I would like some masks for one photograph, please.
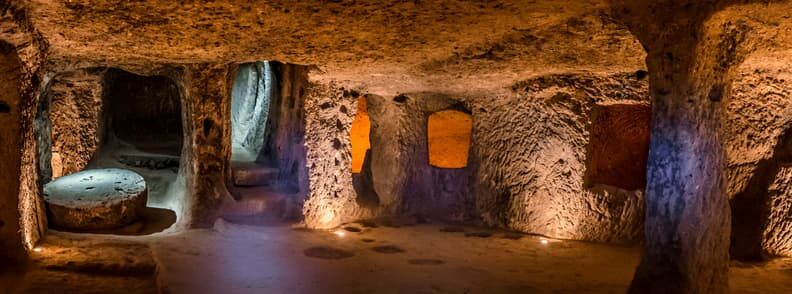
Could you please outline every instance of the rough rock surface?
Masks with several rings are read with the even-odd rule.
[[[23,248],[30,250],[43,235],[46,228],[46,219],[43,201],[40,197],[39,180],[39,160],[37,153],[36,129],[34,122],[43,85],[51,77],[43,70],[49,44],[32,24],[30,19],[25,17],[26,10],[17,2],[0,1],[0,5],[3,9],[0,15],[0,26],[3,30],[0,34],[0,39],[12,45],[16,50],[20,63],[16,64],[12,63],[4,65],[19,69],[18,85],[20,100],[18,105],[21,116],[21,160],[20,165],[18,199],[12,199],[5,198],[1,200],[12,205],[17,203],[19,211],[18,230],[21,234]],[[15,240],[12,236],[8,240]],[[11,223],[12,228],[17,226]]]
[[[762,227],[753,229],[761,229],[761,243],[762,253],[779,256],[788,256],[792,255],[792,220],[789,215],[792,215],[792,168],[786,164],[779,168],[772,184],[768,188],[766,203],[767,207],[766,215],[764,215]]]
[[[647,107],[648,85],[639,68],[635,72],[601,76],[593,75],[560,75],[543,77],[525,81],[515,86],[516,95],[496,97],[485,103],[479,103],[472,107],[474,120],[474,155],[477,159],[476,210],[486,223],[500,225],[516,230],[560,238],[620,242],[633,242],[641,239],[644,200],[642,190],[626,190],[601,183],[584,183],[591,152],[590,147],[595,109],[604,105],[631,105]]]
[[[57,227],[80,230],[88,230],[117,228],[134,222],[141,216],[147,201],[147,188],[143,177],[129,170],[115,169],[92,169],[61,177],[45,185],[43,189],[43,196],[47,204],[49,221]]]
[[[305,142],[308,166],[309,191],[303,207],[303,213],[306,225],[316,228],[330,228],[338,226],[344,223],[373,216],[373,211],[367,208],[361,207],[356,200],[351,170],[352,165],[351,160],[350,128],[357,108],[356,103],[359,93],[343,89],[333,84],[324,84],[313,82],[308,85],[305,94]]]
[[[49,102],[49,118],[51,122],[52,158],[51,162],[53,179],[83,170],[91,159],[102,141],[103,132],[102,128],[103,116],[103,76],[102,72],[86,71],[76,71],[58,74],[50,83],[49,90],[46,95]]]
[[[792,130],[792,103],[788,98],[792,93],[792,76],[787,59],[774,57],[757,57],[747,60],[739,67],[732,82],[724,132],[727,158],[726,174],[727,178],[727,195],[731,201],[733,216],[731,250],[731,257],[741,259],[760,259],[765,255],[791,255],[789,248],[792,243],[792,228],[785,219],[786,207],[792,196],[786,194],[786,184],[790,179],[785,167],[792,162],[792,144],[790,130]]]
[[[184,128],[184,145],[178,182],[184,185],[185,197],[183,203],[182,225],[194,227],[207,227],[212,225],[217,217],[224,201],[232,201],[226,185],[230,182],[231,135],[230,124],[230,99],[232,88],[232,76],[228,65],[195,64],[185,66],[183,75],[176,79],[182,95],[182,116]]]
[[[484,217],[495,223],[516,220],[516,226],[550,220],[548,233],[574,235],[579,223],[598,222],[600,208],[585,207],[586,200],[563,202],[570,194],[582,197],[587,159],[585,134],[589,118],[584,115],[594,103],[584,100],[588,93],[576,91],[535,100],[524,97],[521,89],[507,90],[517,82],[564,74],[609,74],[646,68],[651,89],[652,121],[646,196],[647,212],[645,252],[631,291],[636,292],[718,293],[726,291],[730,218],[727,195],[748,185],[759,166],[749,161],[766,157],[767,151],[757,151],[736,171],[723,171],[732,162],[722,126],[734,68],[747,56],[783,56],[792,53],[790,3],[780,1],[702,0],[513,1],[382,1],[375,3],[355,1],[304,1],[284,0],[255,3],[241,0],[193,3],[150,1],[2,1],[2,38],[17,47],[23,66],[22,161],[20,206],[25,247],[30,248],[45,224],[35,188],[39,183],[38,147],[33,135],[41,82],[46,83],[49,74],[39,70],[43,64],[49,72],[118,64],[149,71],[165,65],[185,70],[176,76],[181,82],[185,142],[182,180],[187,188],[186,207],[195,214],[189,221],[208,223],[216,204],[226,198],[230,138],[228,88],[222,77],[232,72],[227,64],[267,60],[316,65],[304,95],[294,89],[283,90],[306,111],[289,111],[299,135],[289,146],[308,155],[304,162],[297,157],[284,168],[295,171],[298,190],[306,186],[306,224],[330,225],[372,213],[355,205],[348,159],[348,129],[355,93],[343,94],[351,88],[387,99],[410,97],[406,93],[448,97],[465,102],[474,116],[474,137],[476,125],[509,122],[540,135],[555,132],[564,136],[515,151],[535,155],[537,171],[530,180],[548,184],[538,197],[512,196],[528,185],[518,181],[503,185],[497,180],[522,175],[513,171],[500,176],[482,160],[469,166],[491,191],[477,197],[476,210],[485,211],[509,208],[521,213],[530,201],[572,212],[582,207],[581,219],[556,218],[540,212],[512,218],[492,212]],[[524,116],[552,121],[552,128],[532,128],[524,122],[499,119],[512,108],[548,111],[547,115]],[[402,197],[393,184],[380,197],[388,211],[406,212],[422,209]],[[407,119],[389,127],[401,138],[411,138],[421,126],[410,118],[422,114],[396,114]],[[498,144],[473,146],[471,159],[496,159],[506,164],[522,165],[498,154],[488,154],[486,149]],[[393,145],[389,154],[402,154],[419,145],[417,140]],[[393,173],[393,183],[406,183],[415,172],[402,176]],[[412,157],[401,157],[407,166],[425,163]],[[760,173],[761,177],[783,184],[785,178]],[[399,135],[400,126],[418,125]],[[488,122],[480,109],[497,119]],[[488,141],[482,133],[474,144]],[[521,143],[518,138],[508,137],[504,141]],[[762,139],[776,136],[761,131]],[[782,195],[775,187],[771,195]],[[386,106],[385,112],[399,110]]]
[[[463,102],[442,94],[425,93],[403,94],[396,97],[369,96],[369,111],[372,123],[371,132],[371,168],[374,188],[379,198],[381,206],[386,213],[425,216],[448,220],[469,220],[473,205],[469,178],[473,169],[469,164],[466,168],[452,169],[439,168],[430,166],[428,140],[428,119],[431,114],[442,110],[459,109],[469,112]]]
[[[277,89],[274,89],[278,94],[271,97],[267,120],[264,145],[257,161],[271,167],[277,167],[279,171],[278,178],[279,185],[284,189],[299,195],[296,201],[300,203],[305,200],[308,193],[308,164],[306,158],[307,146],[306,137],[308,112],[306,106],[308,79],[308,67],[299,65],[270,62],[276,75]]]
[[[384,215],[410,215],[457,221],[479,221],[526,232],[563,238],[618,242],[633,242],[641,239],[643,212],[643,194],[639,191],[622,189],[597,183],[586,184],[584,176],[590,154],[589,145],[595,114],[602,107],[631,107],[648,112],[646,73],[639,69],[635,72],[606,75],[559,75],[534,79],[515,85],[513,94],[486,98],[462,96],[459,100],[438,93],[417,93],[386,97],[371,94],[366,96],[372,124],[370,159],[371,179],[379,207],[372,212]],[[468,167],[459,169],[447,169],[431,167],[428,156],[427,119],[433,113],[449,109],[471,111],[474,124],[472,145]],[[643,141],[649,127],[645,118],[613,126]],[[345,196],[333,201],[323,200],[324,204],[337,205],[367,195],[355,195],[343,189],[346,185],[336,184]],[[330,101],[324,101],[325,112],[340,115],[344,111]],[[342,135],[335,146],[348,153],[347,132],[337,132]],[[645,143],[624,153],[648,153],[648,147]],[[350,174],[340,163],[335,175],[345,177]],[[336,119],[337,129],[346,130],[347,120]],[[634,170],[633,162],[627,167],[618,166],[611,169]],[[334,119],[322,118],[328,125]]]
[[[4,42],[0,42],[0,125],[4,126],[0,130],[0,157],[0,170],[5,171],[5,176],[0,179],[0,247],[0,258],[19,258],[24,256],[20,232],[20,212],[18,208],[20,188],[19,179],[21,168],[20,160],[22,144],[20,136],[21,132],[21,97],[18,86],[22,75],[21,62],[18,57],[13,46]]]

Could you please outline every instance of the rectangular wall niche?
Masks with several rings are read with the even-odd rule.
[[[472,119],[470,115],[464,112],[453,110],[445,110],[430,114],[428,121],[428,135],[429,165],[440,168],[462,168],[467,167],[469,151],[471,143]]]
[[[592,124],[590,130],[590,139],[587,158],[586,185],[590,187],[601,184],[613,186],[628,190],[641,190],[645,188],[646,182],[646,168],[649,146],[651,111],[650,105],[644,104],[612,104],[614,105],[596,105],[592,115]]]
[[[361,173],[367,152],[370,148],[370,130],[371,126],[370,117],[367,111],[367,101],[365,97],[361,97],[358,101],[356,115],[351,126],[350,135],[350,140],[352,151],[352,173]]]

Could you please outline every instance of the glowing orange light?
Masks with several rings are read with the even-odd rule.
[[[367,101],[365,97],[361,97],[358,101],[358,108],[357,113],[353,121],[350,132],[351,136],[352,160],[352,173],[360,173],[365,159],[366,151],[370,149],[370,141],[369,137],[371,125],[370,117],[367,111]]]
[[[447,110],[434,113],[429,117],[428,126],[429,164],[436,167],[445,168],[463,168],[467,166],[468,160],[469,150],[471,143],[472,119],[469,114],[454,110]]]

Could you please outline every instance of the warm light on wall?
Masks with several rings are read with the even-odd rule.
[[[472,120],[470,115],[461,111],[451,110],[446,110],[431,114],[428,121],[429,164],[436,167],[445,168],[463,168],[467,166],[468,160],[468,156],[471,143]]]
[[[361,97],[358,101],[358,110],[350,130],[352,153],[352,173],[360,173],[362,169],[366,153],[370,148],[370,140],[369,136],[371,124],[369,115],[367,111],[367,101],[365,97]]]

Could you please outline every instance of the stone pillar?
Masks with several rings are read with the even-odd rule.
[[[724,90],[722,84],[728,68],[733,62],[733,56],[720,56],[720,52],[730,52],[715,44],[719,39],[706,36],[704,23],[717,7],[708,1],[666,0],[649,2],[637,0],[613,0],[616,6],[614,10],[647,49],[647,66],[650,76],[650,91],[652,98],[652,112],[650,148],[647,167],[645,242],[644,253],[630,288],[630,293],[726,293],[728,286],[730,216],[723,178],[724,156],[720,134],[720,120]]]
[[[182,118],[184,130],[184,141],[180,171],[180,181],[184,182],[185,187],[184,218],[183,223],[190,227],[208,227],[213,224],[224,201],[231,199],[226,186],[229,173],[229,165],[231,152],[230,135],[230,106],[232,78],[229,74],[229,65],[196,64],[187,66],[181,81],[182,93]]]
[[[645,225],[646,237],[644,254],[630,289],[630,293],[723,293],[727,290],[728,255],[730,216],[721,173],[723,160],[718,124],[720,112],[716,104],[703,97],[692,97],[677,89],[666,92],[672,84],[682,84],[686,82],[673,79],[665,80],[658,73],[653,80],[652,119],[651,142],[647,168],[646,221]]]

